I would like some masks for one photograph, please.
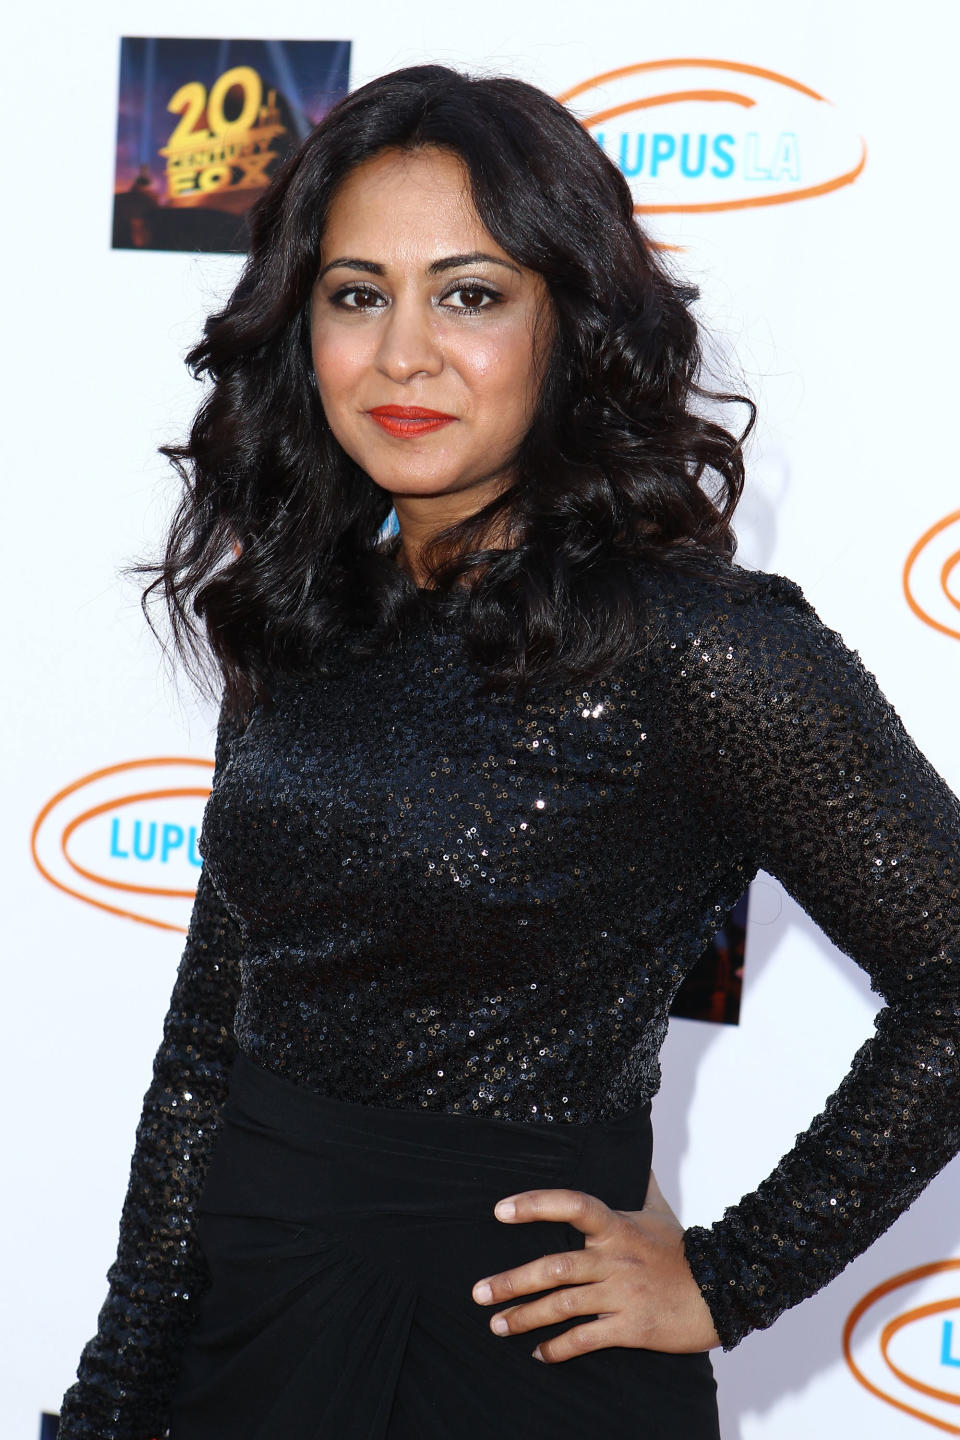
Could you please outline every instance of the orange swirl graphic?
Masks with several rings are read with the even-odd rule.
[[[828,107],[832,103],[814,89],[777,71],[741,62],[701,57],[680,57],[635,63],[609,70],[567,88],[555,97],[563,105],[595,89],[626,78],[664,71],[704,70],[765,82]],[[802,187],[759,194],[741,195],[737,198],[652,204],[636,203],[633,210],[639,215],[706,214],[776,206],[823,196],[853,184],[864,171],[867,160],[867,146],[861,136],[859,157],[840,172]],[[755,98],[741,91],[713,88],[696,88],[645,95],[601,109],[580,119],[581,126],[589,130],[602,123],[629,113],[689,102],[726,103],[749,109],[758,104]],[[684,247],[654,243],[656,249],[678,250]]]
[[[908,1415],[948,1434],[960,1436],[960,1426],[919,1409],[886,1392],[866,1376],[854,1358],[852,1351],[852,1335],[859,1321],[875,1303],[896,1290],[918,1281],[960,1269],[960,1260],[954,1259],[929,1263],[895,1275],[870,1291],[854,1306],[845,1323],[842,1340],[844,1358],[851,1372],[860,1385],[880,1400]],[[899,1331],[918,1320],[937,1313],[945,1313],[960,1307],[960,1295],[911,1309],[886,1324],[880,1338],[881,1353],[890,1371],[914,1391],[951,1404],[960,1404],[960,1396],[926,1384],[909,1375],[891,1361],[889,1354],[890,1342]]]
[[[960,509],[945,516],[923,533],[911,549],[904,564],[902,583],[906,600],[913,613],[926,624],[936,630],[953,638],[960,639],[960,618],[954,625],[931,614],[920,601],[915,593],[914,572],[918,562],[928,546],[953,525],[960,525]],[[960,598],[951,591],[950,582],[956,569],[960,564],[960,543],[958,548],[948,555],[941,565],[938,578],[941,591],[949,606],[960,613]]]
[[[776,71],[739,62],[702,58],[672,58],[636,63],[601,73],[562,92],[555,98],[563,104],[596,85],[604,84],[631,75],[655,70],[682,67],[715,69],[728,71],[772,81],[818,101],[823,101],[825,97],[809,87]]]
[[[69,853],[69,841],[75,830],[92,819],[127,805],[159,799],[185,797],[206,799],[210,789],[200,789],[178,787],[134,792],[118,796],[82,811],[65,826],[60,839],[60,848],[66,862],[77,874],[102,886],[131,893],[192,899],[195,891],[164,887],[139,885],[129,881],[116,880],[80,865]]]
[[[213,761],[191,756],[162,756],[122,762],[97,769],[64,786],[43,805],[31,828],[30,851],[36,868],[48,882],[66,894],[108,913],[161,929],[184,933],[184,927],[109,902],[71,886],[55,876],[41,858],[38,843],[40,831],[51,812],[64,800],[94,782],[108,777],[125,775],[153,766],[181,766],[194,767],[213,773]],[[117,881],[85,869],[69,854],[68,844],[79,825],[108,810],[108,805],[101,804],[87,809],[66,824],[59,838],[59,848],[71,870],[99,885],[131,894],[190,897],[192,892]],[[174,786],[146,792],[120,794],[109,805],[118,806],[134,801],[178,796],[207,797],[210,788]]]

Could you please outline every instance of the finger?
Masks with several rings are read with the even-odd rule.
[[[478,1281],[473,1287],[472,1296],[477,1303],[489,1304],[566,1284],[605,1279],[609,1267],[595,1248],[546,1255],[514,1269]]]
[[[616,1346],[620,1343],[614,1321],[602,1318],[584,1324],[574,1326],[560,1335],[540,1343],[532,1353],[535,1358],[545,1363],[558,1363],[592,1351]]]
[[[564,1221],[587,1234],[599,1234],[608,1227],[613,1213],[607,1205],[597,1197],[581,1191],[565,1189],[528,1190],[500,1200],[494,1207],[494,1214],[498,1219],[517,1223],[537,1220]]]
[[[557,1324],[574,1317],[595,1316],[612,1312],[610,1297],[604,1284],[587,1284],[554,1291],[534,1301],[510,1307],[492,1316],[489,1327],[498,1335],[514,1335]]]

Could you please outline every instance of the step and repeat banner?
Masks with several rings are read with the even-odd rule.
[[[53,1440],[58,1406],[104,1297],[139,1111],[181,950],[200,865],[196,841],[211,774],[214,715],[164,661],[120,567],[156,549],[176,496],[175,477],[155,450],[182,435],[199,397],[182,356],[239,274],[247,211],[280,162],[349,89],[398,66],[430,60],[529,79],[568,105],[630,181],[639,219],[679,272],[699,286],[710,369],[754,397],[761,410],[738,527],[742,563],[788,574],[871,668],[932,763],[960,790],[956,721],[960,664],[960,491],[951,440],[957,314],[954,204],[948,162],[957,14],[928,0],[915,5],[692,3],[670,7],[491,1],[479,10],[424,0],[412,14],[384,1],[310,15],[294,3],[94,4],[79,15],[40,2],[8,18],[3,87],[19,153],[7,171],[4,550],[7,683],[3,713],[5,922],[6,1312],[0,1427],[5,1438]],[[709,1223],[768,1173],[833,1090],[871,1027],[878,1003],[858,967],[834,949],[771,877],[759,875],[680,994],[664,1053],[664,1087],[654,1106],[657,1179],[686,1223]],[[872,1249],[813,1299],[715,1361],[725,1440],[960,1435],[960,1167],[955,1161]]]

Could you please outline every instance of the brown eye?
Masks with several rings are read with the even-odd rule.
[[[486,292],[476,288],[466,288],[460,290],[458,293],[465,308],[475,309],[481,308],[486,297]]]
[[[452,309],[464,312],[474,312],[488,308],[499,301],[500,297],[499,293],[489,287],[474,283],[458,285],[444,297],[444,303],[449,305]]]
[[[365,310],[377,308],[383,297],[376,291],[365,287],[351,286],[342,289],[332,296],[331,300],[334,305],[343,309]]]

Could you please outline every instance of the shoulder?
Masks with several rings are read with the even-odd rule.
[[[236,743],[246,731],[250,718],[250,710],[245,711],[223,691],[216,722],[215,741],[215,766],[218,771],[225,767],[231,760]]]
[[[667,567],[651,568],[637,580],[644,599],[636,657],[643,665],[659,669],[684,712],[750,711],[764,729],[778,716],[797,724],[806,712],[831,710],[838,717],[876,698],[876,680],[840,633],[826,624],[794,579],[775,572],[750,570],[718,557],[700,574],[679,573]]]
[[[797,582],[781,573],[749,569],[722,557],[709,555],[698,558],[696,574],[669,561],[648,565],[637,559],[632,568],[644,630],[654,635],[668,636],[673,648],[686,648],[707,638],[737,640],[763,646],[765,641],[784,642],[818,631],[829,633]]]

